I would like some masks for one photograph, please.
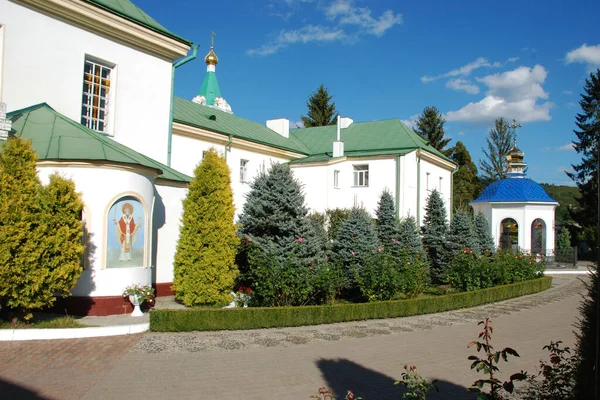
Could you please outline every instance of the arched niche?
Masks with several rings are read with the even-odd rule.
[[[531,225],[531,254],[546,254],[546,224],[542,218],[536,218]]]
[[[519,228],[518,224],[516,220],[512,218],[506,218],[501,221],[500,232],[499,249],[506,250],[517,251],[519,247]]]
[[[147,231],[146,226],[148,221],[146,208],[144,204],[138,197],[129,195],[119,197],[113,202],[108,210],[106,217],[106,247],[105,268],[117,268],[146,267],[147,241]]]

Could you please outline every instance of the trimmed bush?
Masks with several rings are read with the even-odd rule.
[[[552,282],[552,277],[543,277],[537,279],[518,283],[475,291],[428,298],[355,304],[346,304],[319,306],[263,308],[221,309],[199,309],[181,310],[171,309],[151,310],[150,315],[150,330],[157,332],[168,332],[234,330],[300,326],[360,320],[403,317],[414,315],[434,313],[481,305],[539,292],[548,289]]]

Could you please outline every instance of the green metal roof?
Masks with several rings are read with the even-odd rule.
[[[219,87],[215,71],[207,71],[204,78],[199,94],[205,97],[207,105],[214,105],[214,101],[216,97],[221,97],[221,93]]]
[[[301,141],[291,136],[287,139],[263,125],[208,106],[199,104],[175,96],[174,103],[174,113],[173,120],[180,123],[235,137],[257,143],[285,150],[308,155],[310,151]]]
[[[383,155],[390,154],[403,154],[418,149],[423,149],[448,161],[453,161],[428,144],[417,134],[398,119],[390,119],[368,122],[354,122],[347,128],[341,130],[341,139],[344,143],[344,154],[350,157]],[[337,139],[337,125],[320,127],[295,129],[290,131],[290,137],[294,137],[306,145],[310,150],[310,154],[331,154],[333,147],[332,143]]]
[[[159,172],[159,178],[181,182],[191,182],[190,177],[162,164],[68,118],[53,109],[44,102],[27,108],[7,113],[7,118],[12,121],[12,132],[17,136],[32,141],[32,146],[40,160],[103,161],[125,164],[131,164],[151,168]]]
[[[106,10],[114,14],[129,20],[157,32],[176,40],[188,44],[192,44],[188,40],[174,34],[161,25],[133,3],[132,1],[128,0],[82,0],[84,1]]]

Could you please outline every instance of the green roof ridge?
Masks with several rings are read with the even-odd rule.
[[[160,33],[171,38],[183,43],[190,45],[192,42],[171,32],[151,17],[130,0],[82,0],[84,1],[121,17],[129,20],[156,32]]]

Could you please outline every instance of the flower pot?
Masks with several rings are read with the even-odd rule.
[[[130,316],[137,317],[143,316],[143,312],[141,311],[140,306],[143,301],[136,295],[129,295],[129,299],[133,306],[134,306],[134,309]]]

